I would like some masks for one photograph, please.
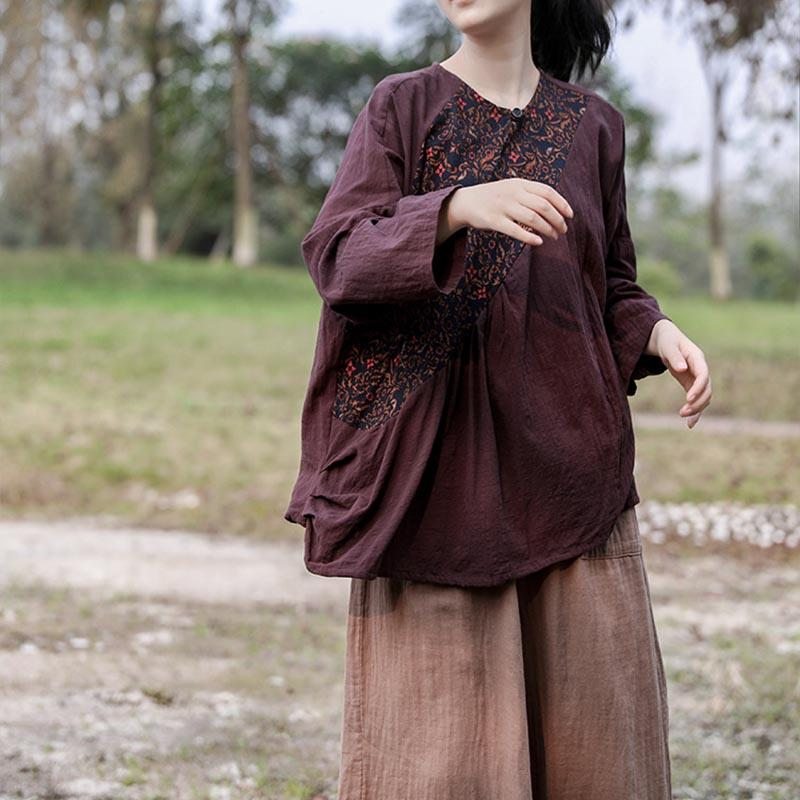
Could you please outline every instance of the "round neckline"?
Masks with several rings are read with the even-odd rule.
[[[522,113],[518,116],[521,116],[531,109],[538,97],[543,83],[546,79],[546,73],[539,67],[539,78],[532,94],[530,98],[524,106],[507,107],[499,105],[490,100],[484,96],[462,78],[451,70],[442,66],[439,62],[433,62],[431,66],[440,70],[453,78],[473,95],[476,99],[495,110],[505,115],[515,116],[513,113],[515,109],[519,109]]]

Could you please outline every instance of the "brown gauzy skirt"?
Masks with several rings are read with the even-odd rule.
[[[607,542],[581,556],[499,586],[462,588],[383,577],[369,579],[351,578],[346,645],[343,718],[338,800],[671,800],[667,689],[635,506],[622,511]]]

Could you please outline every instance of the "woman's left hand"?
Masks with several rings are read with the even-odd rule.
[[[667,366],[670,372],[686,391],[686,402],[677,413],[687,418],[687,425],[691,430],[698,421],[703,410],[709,405],[712,394],[711,379],[703,351],[693,342],[670,320],[662,319],[654,324],[646,350],[649,354],[658,355]]]

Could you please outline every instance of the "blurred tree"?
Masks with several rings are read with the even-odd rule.
[[[35,150],[38,156],[35,173],[28,177],[37,184],[30,212],[35,219],[40,244],[53,245],[69,234],[67,203],[60,202],[61,192],[69,189],[69,162],[59,168],[59,139],[66,125],[63,112],[71,108],[76,93],[67,70],[68,31],[59,10],[60,0],[34,0],[24,3],[7,1],[0,3],[0,146],[0,166],[6,167],[17,159]]]
[[[32,140],[39,143],[37,160],[26,159],[40,173],[38,244],[78,243],[83,228],[72,219],[81,211],[75,198],[86,189],[88,181],[113,206],[122,223],[120,244],[131,240],[131,218],[138,214],[138,253],[149,261],[156,253],[156,219],[152,187],[156,171],[158,98],[163,76],[160,72],[163,16],[167,0],[141,0],[127,5],[111,0],[33,0],[28,3],[0,3],[0,54],[1,124],[4,143],[1,167],[12,152],[17,160],[30,151]],[[67,153],[68,170],[58,170],[56,153]]]
[[[632,223],[638,251],[644,260],[669,263],[681,277],[681,292],[694,293],[706,293],[708,277],[705,263],[708,250],[707,228],[704,224],[706,213],[704,205],[674,188],[665,179],[647,190],[647,203],[633,204],[638,212]]]
[[[800,299],[800,261],[785,249],[782,244],[773,237],[758,231],[750,236],[747,253],[752,284],[752,295],[756,298],[794,302]]]
[[[639,257],[637,265],[637,282],[649,292],[658,297],[674,296],[681,293],[683,281],[680,274],[672,262],[664,260],[658,260],[647,257]]]
[[[81,102],[71,134],[74,138],[74,161],[81,188],[80,216],[74,226],[87,244],[97,244],[117,248],[126,248],[135,241],[140,133],[138,119],[137,75],[141,68],[140,57],[130,32],[130,18],[122,5],[112,0],[75,0],[62,3],[73,38],[71,72],[81,91]]]
[[[233,254],[237,263],[249,264],[257,257],[299,263],[299,240],[313,220],[334,175],[354,119],[377,81],[388,74],[415,69],[446,58],[459,44],[460,36],[434,3],[414,0],[402,4],[396,19],[402,38],[393,53],[378,45],[314,37],[273,38],[276,20],[283,7],[277,0],[220,0],[199,4],[191,0],[36,0],[24,3],[0,0],[0,242],[24,245],[75,243],[138,250],[143,257],[182,250],[201,254]],[[662,119],[638,102],[609,61],[594,76],[581,81],[614,101],[626,118],[630,205],[642,254],[676,266],[690,291],[707,282],[705,212],[669,186],[674,167],[695,153],[654,153],[654,135]],[[729,185],[728,234],[733,282],[744,291],[753,288],[746,236],[758,229],[773,237],[789,252],[798,251],[798,234],[773,175],[759,175],[756,181],[769,190],[758,207],[744,204],[754,196],[752,187]],[[644,173],[653,173],[660,187],[647,186]]]
[[[284,4],[278,0],[226,0],[225,5],[231,54],[231,99],[234,170],[233,260],[238,266],[247,267],[254,264],[258,256],[258,221],[254,199],[253,181],[250,82],[248,59],[248,50],[255,35],[263,37],[276,20]]]
[[[155,174],[159,142],[158,121],[161,102],[161,93],[164,76],[162,68],[164,41],[164,22],[165,0],[141,0],[137,5],[138,18],[135,24],[148,74],[149,84],[145,99],[145,121],[142,140],[141,156],[141,184],[138,208],[137,242],[136,247],[138,257],[147,262],[154,261],[158,253],[158,227],[154,193]]]
[[[254,109],[256,163],[267,191],[282,198],[282,206],[273,202],[262,210],[266,221],[273,230],[291,230],[298,239],[313,220],[332,180],[355,117],[379,79],[398,68],[395,63],[375,47],[355,47],[333,39],[308,39],[287,40],[270,46],[269,62],[255,64]],[[292,260],[296,263],[299,255],[297,250]]]
[[[784,164],[780,174],[775,174],[773,170],[765,170],[756,162],[736,180],[729,182],[726,218],[729,230],[728,241],[731,258],[731,273],[734,291],[742,295],[757,296],[758,289],[755,281],[753,240],[768,240],[779,258],[786,257],[794,264],[794,268],[788,266],[784,274],[793,275],[800,291],[800,210],[800,163]]]
[[[204,32],[205,20],[201,17],[194,20],[184,19],[182,32],[171,54],[172,68],[162,93],[161,131],[162,135],[161,162],[163,166],[157,186],[157,198],[163,237],[162,252],[172,254],[182,249],[199,254],[227,251],[232,215],[232,172],[227,135],[230,127],[230,65],[227,45]]]
[[[156,200],[158,167],[164,162],[160,155],[165,143],[162,122],[164,104],[163,96],[180,40],[184,33],[184,10],[176,0],[136,0],[125,7],[126,25],[121,29],[128,47],[135,53],[136,61],[131,65],[135,75],[142,78],[145,88],[137,99],[134,125],[139,130],[138,143],[131,155],[138,163],[138,179],[133,187],[132,202],[136,209],[136,254],[142,261],[151,262],[159,255],[159,213]],[[102,0],[83,0],[95,6],[103,7]],[[112,1],[109,7],[114,8],[116,4]]]
[[[766,73],[772,80],[769,107],[757,109],[761,119],[786,121],[794,116],[796,86],[800,77],[800,49],[797,45],[800,28],[800,5],[793,0],[682,0],[645,0],[649,5],[660,5],[669,19],[678,6],[680,24],[687,29],[698,45],[711,99],[712,124],[711,128],[710,197],[708,219],[710,243],[710,291],[713,298],[723,300],[731,297],[732,289],[729,258],[725,240],[723,202],[724,188],[722,150],[731,137],[731,121],[726,115],[726,98],[733,80],[743,67],[747,70],[749,91],[745,104],[745,114],[756,107],[752,100],[758,80]],[[631,20],[637,6],[629,1],[625,5]],[[790,90],[785,97],[775,87]]]
[[[458,48],[461,40],[460,33],[442,12],[437,3],[432,3],[427,0],[405,0],[400,6],[395,16],[396,25],[403,33],[403,39],[398,53],[399,59],[418,66],[424,66],[435,61],[442,61]]]

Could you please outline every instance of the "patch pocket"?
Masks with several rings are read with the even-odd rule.
[[[642,551],[642,543],[635,505],[622,511],[618,517],[610,534],[606,541],[582,554],[580,558],[587,559],[611,558],[618,557],[640,555]]]

